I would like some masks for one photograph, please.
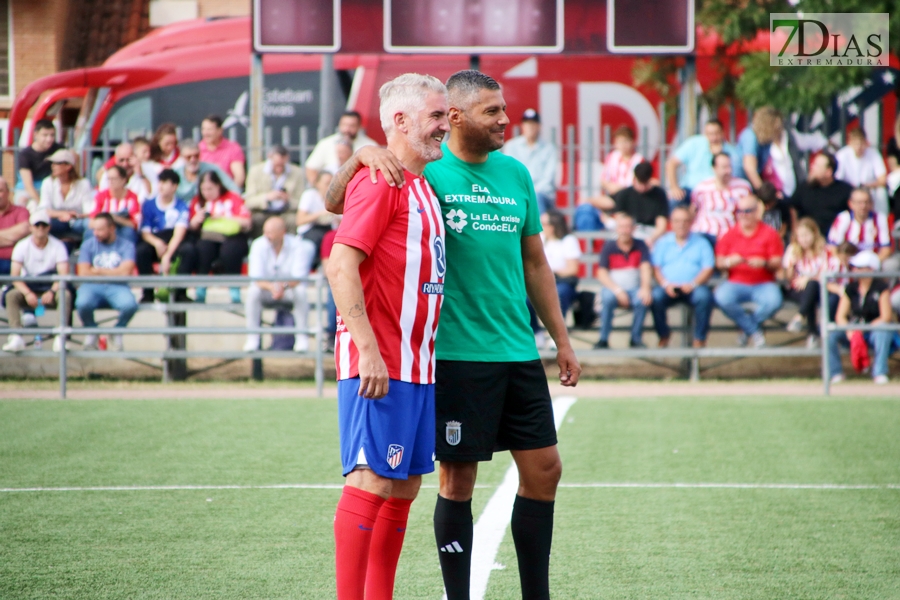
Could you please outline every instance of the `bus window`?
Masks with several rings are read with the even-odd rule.
[[[150,96],[141,96],[131,99],[126,99],[115,106],[110,116],[107,120],[104,128],[107,132],[110,140],[125,141],[138,135],[152,135],[153,130],[152,109],[152,102]]]

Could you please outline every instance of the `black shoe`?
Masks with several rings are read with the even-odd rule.
[[[646,346],[643,342],[639,341],[632,340],[630,343],[630,348],[644,349]]]
[[[155,300],[154,292],[151,289],[150,291],[144,290],[142,296],[140,303],[144,304],[149,303],[153,303]]]
[[[187,296],[186,290],[182,289],[178,289],[175,293],[173,299],[175,303],[191,303],[194,301]]]
[[[601,340],[594,344],[593,349],[609,349],[609,344],[607,340]]]

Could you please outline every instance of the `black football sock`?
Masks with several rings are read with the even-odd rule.
[[[554,502],[547,502],[530,499],[517,495],[515,501],[511,518],[511,530],[517,555],[523,600],[549,600],[549,564],[552,540],[554,509]]]
[[[473,542],[473,521],[471,507],[471,500],[463,502],[449,500],[438,495],[434,516],[434,529],[444,584],[448,600],[469,600],[470,594],[471,555]]]

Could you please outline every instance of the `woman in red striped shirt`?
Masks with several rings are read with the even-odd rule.
[[[785,252],[783,263],[786,278],[789,282],[788,297],[799,305],[799,311],[787,325],[788,332],[802,332],[804,318],[807,324],[807,348],[816,348],[819,344],[819,333],[816,318],[816,311],[820,301],[820,276],[823,270],[840,271],[840,263],[827,247],[826,241],[813,218],[805,217],[800,219],[792,236],[792,240]],[[828,286],[830,312],[836,304],[841,293],[840,284],[832,281]]]

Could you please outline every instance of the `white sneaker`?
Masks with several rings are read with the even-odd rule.
[[[755,348],[763,348],[766,344],[766,339],[764,333],[761,331],[755,331],[750,337],[750,341],[754,349]]]
[[[20,352],[25,350],[26,346],[25,342],[21,335],[15,334],[9,334],[7,342],[1,349],[5,352]]]
[[[309,340],[308,336],[304,335],[297,335],[295,338],[295,343],[293,349],[294,352],[307,352],[309,349]]]
[[[117,352],[120,352],[124,350],[124,342],[122,334],[116,334],[112,336],[110,341],[109,350]]]
[[[831,377],[830,382],[832,384],[839,384],[845,381],[845,376],[842,374],[836,374]]]
[[[737,345],[740,347],[746,347],[748,343],[748,337],[744,332],[740,332],[737,339]]]
[[[806,349],[818,349],[820,346],[819,337],[813,334],[807,335],[806,344]]]
[[[98,350],[98,340],[96,335],[90,334],[85,337],[85,339],[81,350]]]
[[[243,352],[254,352],[260,349],[260,339],[254,339],[248,338],[246,342],[243,347]]]
[[[799,315],[795,315],[789,322],[786,327],[786,331],[793,333],[799,333],[803,328],[803,318]]]
[[[52,348],[53,352],[58,353],[62,351],[62,339],[60,336],[56,336],[53,341]],[[66,345],[66,349],[69,350],[69,345],[67,341]]]
[[[534,333],[535,344],[538,349],[543,349],[546,343],[546,339],[547,339],[546,335],[542,329]]]
[[[874,376],[873,381],[875,385],[885,385],[889,383],[889,379],[887,375],[879,375],[875,377]]]

